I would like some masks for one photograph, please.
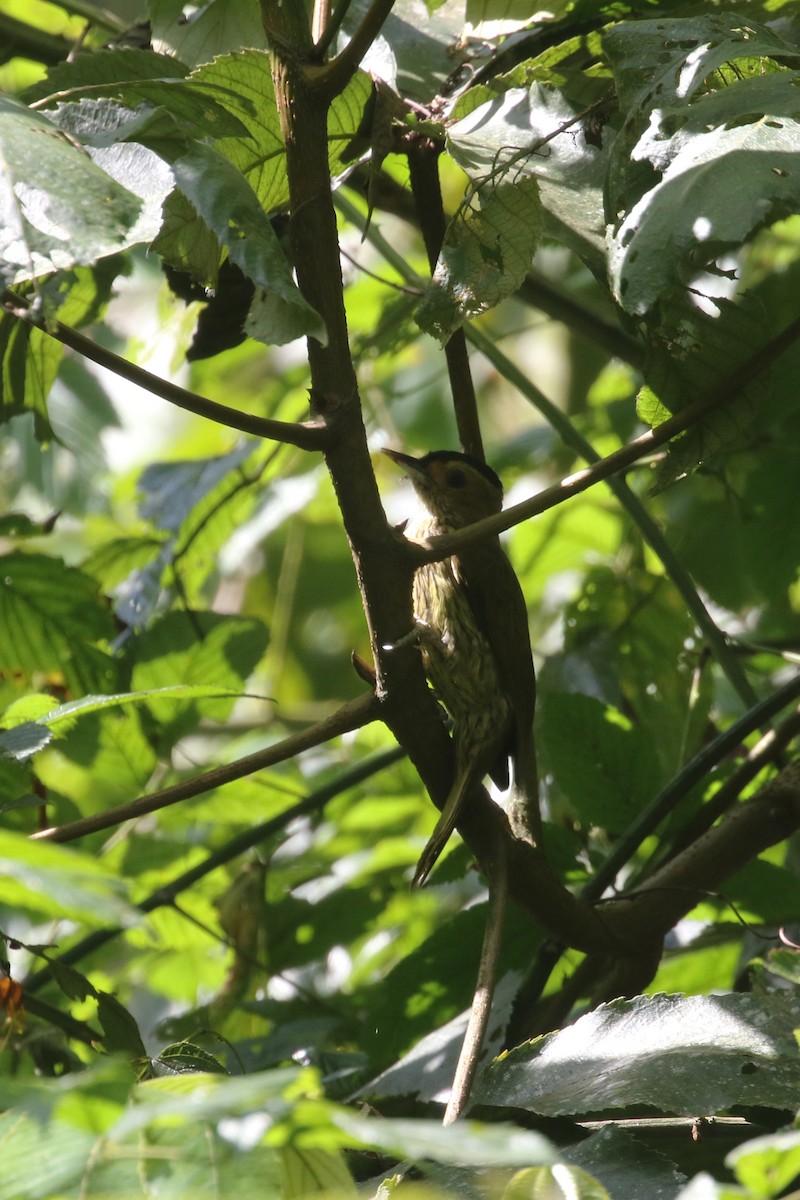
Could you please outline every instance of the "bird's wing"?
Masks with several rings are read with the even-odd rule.
[[[498,541],[466,547],[454,562],[454,569],[463,585],[478,626],[489,641],[498,664],[501,682],[512,704],[517,729],[530,728],[533,720],[535,700],[535,680],[525,599],[517,577]]]
[[[461,580],[477,623],[491,645],[497,662],[502,685],[509,698],[514,716],[514,745],[510,748],[515,764],[515,794],[510,805],[509,816],[520,835],[538,840],[540,821],[538,806],[538,781],[533,730],[535,699],[535,679],[525,598],[517,577],[499,542],[495,541],[465,548],[454,562],[454,569]]]

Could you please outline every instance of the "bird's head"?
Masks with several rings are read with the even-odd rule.
[[[387,449],[382,452],[405,470],[420,500],[429,513],[444,524],[453,528],[460,528],[499,512],[502,508],[503,494],[502,484],[494,471],[484,463],[470,455],[455,451],[437,450],[418,458],[396,451]]]

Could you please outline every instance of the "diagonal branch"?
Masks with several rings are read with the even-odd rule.
[[[555,485],[497,515],[484,519],[454,533],[429,539],[418,558],[419,562],[438,561],[483,538],[500,533],[556,505],[566,498],[580,493],[597,483],[619,473],[696,424],[706,416],[726,403],[759,376],[800,338],[800,316],[706,396],[701,397],[655,428],[646,432],[592,466],[567,477]]]
[[[338,56],[321,69],[316,81],[318,86],[324,86],[330,94],[337,94],[343,90],[377,37],[394,4],[394,0],[371,0],[369,7],[350,40]]]
[[[279,814],[243,831],[206,856],[203,860],[175,877],[172,881],[158,888],[135,906],[141,913],[146,914],[173,903],[177,897],[200,880],[285,829],[295,819],[320,811],[328,801],[365,781],[401,758],[403,753],[399,746],[375,754],[359,762]],[[119,925],[93,931],[54,959],[57,964],[71,965],[81,960],[125,931]],[[49,967],[36,972],[25,981],[26,994],[39,990],[53,978]]]
[[[358,729],[378,718],[378,705],[372,694],[366,694],[346,703],[329,717],[305,730],[287,738],[277,744],[233,762],[213,769],[191,779],[144,796],[110,810],[92,815],[63,825],[42,830],[32,835],[32,840],[68,842],[197,796],[291,758],[332,738]]]
[[[326,443],[327,433],[324,423],[316,421],[300,423],[286,422],[242,412],[216,402],[161,378],[121,357],[71,328],[58,322],[47,324],[42,317],[32,312],[25,299],[10,292],[3,292],[3,305],[7,313],[24,321],[90,360],[177,407],[225,426],[256,436],[293,445],[304,450],[322,450]]]

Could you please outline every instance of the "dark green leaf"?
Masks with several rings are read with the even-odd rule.
[[[89,263],[122,247],[139,214],[142,205],[136,197],[97,167],[46,119],[7,97],[0,99],[0,146],[5,174],[4,199],[0,214],[3,233],[0,278],[7,286],[80,263]],[[73,202],[77,195],[83,200],[79,207]]]
[[[112,675],[110,663],[93,647],[114,635],[114,625],[109,609],[98,593],[96,584],[76,568],[68,567],[57,559],[39,555],[13,552],[0,559],[0,660],[5,670],[18,670],[28,675],[62,673],[72,691],[78,694],[94,690],[101,691]]]
[[[525,1108],[543,1115],[555,1116],[643,1106],[679,1115],[714,1114],[737,1105],[762,1105],[779,1109],[792,1108],[800,1081],[800,1055],[792,1032],[799,1016],[790,1002],[777,997],[723,996],[705,997],[657,996],[615,1001],[582,1017],[569,1029],[527,1043],[494,1062],[478,1080],[475,1099],[484,1104]]]

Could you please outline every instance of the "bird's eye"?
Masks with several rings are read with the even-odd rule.
[[[460,469],[453,469],[448,472],[446,477],[448,486],[456,488],[463,487],[466,483],[466,476]]]

